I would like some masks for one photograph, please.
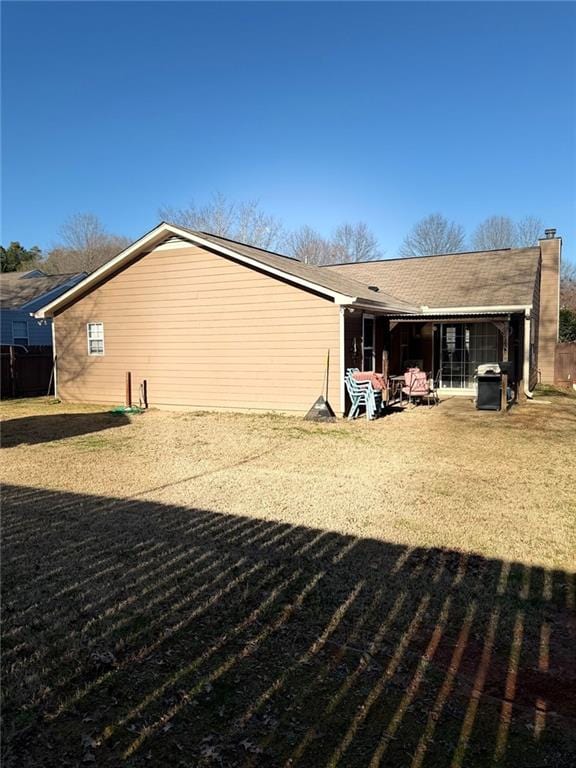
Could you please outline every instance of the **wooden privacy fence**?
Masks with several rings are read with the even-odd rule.
[[[555,367],[555,384],[562,386],[571,386],[576,383],[576,342],[567,342],[565,343],[560,343],[556,345]]]
[[[51,379],[53,359],[52,358],[52,347],[21,347],[1,346],[0,351],[0,371],[1,375],[0,394],[1,398],[27,397],[51,394],[53,390],[53,383]]]

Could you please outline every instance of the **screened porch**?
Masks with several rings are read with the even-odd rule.
[[[514,381],[522,376],[523,348],[523,318],[518,315],[465,316],[420,318],[410,317],[388,317],[359,312],[347,314],[345,328],[345,355],[346,367],[354,367],[364,371],[385,372],[388,376],[401,375],[409,368],[417,368],[428,373],[440,391],[446,394],[474,394],[476,373],[479,366],[508,361],[514,374],[509,378]]]

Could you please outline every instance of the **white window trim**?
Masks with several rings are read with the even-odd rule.
[[[104,327],[104,323],[101,321],[91,321],[86,324],[87,351],[89,356],[104,356],[105,352]],[[102,328],[102,352],[95,352],[91,351],[90,344],[91,339],[90,336],[90,326],[94,325],[100,325]]]
[[[371,350],[372,362],[372,366],[369,370],[375,370],[375,349],[376,333],[375,316],[370,314],[363,314],[362,319],[362,368],[364,371],[365,357],[365,352]],[[364,325],[366,320],[371,320],[373,324],[372,341],[372,346],[366,347],[364,343],[365,335],[365,329]]]
[[[14,345],[16,342],[16,338],[20,339],[19,340],[25,337],[21,335],[16,335],[14,329],[16,324],[21,324],[25,325],[26,329],[26,336],[25,334],[26,341],[24,346],[29,346],[29,335],[28,322],[25,320],[12,320],[12,341]]]
[[[345,316],[346,310],[344,306],[339,306],[339,356],[340,378],[340,389],[339,393],[340,401],[340,407],[341,415],[344,416],[346,412],[345,397],[346,397],[345,382],[346,359],[345,342]]]

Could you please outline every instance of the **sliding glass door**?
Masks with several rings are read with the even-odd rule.
[[[441,373],[440,386],[452,389],[459,389],[472,388],[474,384],[474,376],[478,365],[485,363],[499,363],[499,333],[496,327],[490,322],[478,322],[476,323],[442,323],[440,327],[440,359]]]

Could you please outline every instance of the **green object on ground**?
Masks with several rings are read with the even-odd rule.
[[[119,415],[122,414],[142,414],[144,411],[144,409],[137,406],[118,406],[111,409],[110,413]]]

